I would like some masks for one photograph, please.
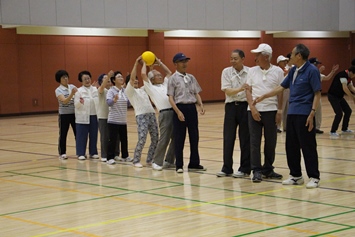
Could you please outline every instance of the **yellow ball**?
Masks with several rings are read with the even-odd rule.
[[[153,64],[154,64],[154,63],[156,59],[155,54],[150,51],[146,51],[142,54],[142,58],[145,62],[147,66],[149,66]]]

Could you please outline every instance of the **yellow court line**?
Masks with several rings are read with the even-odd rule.
[[[287,190],[284,188],[273,190],[268,190],[252,194],[247,194],[219,200],[209,202],[199,203],[178,208],[147,202],[138,201],[130,199],[126,199],[121,197],[109,197],[118,200],[140,204],[143,204],[151,206],[155,206],[164,208],[168,208],[169,210],[156,211],[143,214],[110,220],[71,228],[64,229],[60,227],[55,228],[61,230],[40,235],[36,235],[36,237],[43,236],[47,236],[60,233],[74,231],[85,228],[89,228],[97,226],[110,224],[119,222],[129,220],[151,216],[169,212],[177,211],[181,211],[200,214],[219,217],[222,218],[240,221],[248,223],[259,224],[272,227],[276,227],[277,225],[270,223],[262,222],[240,218],[233,217],[229,216],[223,216],[211,213],[200,212],[191,210],[186,210],[196,207],[200,207],[204,205],[209,205],[211,204],[224,202],[237,199],[267,194]],[[9,180],[0,178],[1,181],[11,182],[28,185],[41,187],[45,188],[61,190],[65,191],[91,195],[100,197],[104,197],[107,195],[95,194],[97,193],[84,192],[76,190],[45,185],[31,183],[20,181]],[[318,234],[309,231],[296,228],[292,228],[292,230],[298,230],[298,232],[314,234]],[[283,227],[289,229],[291,227]],[[292,187],[295,188],[301,188],[299,187]]]
[[[33,221],[20,218],[9,216],[0,216],[7,219],[14,220],[26,223],[42,226],[55,229],[59,229],[61,230],[66,229],[56,226],[50,225],[38,222]],[[100,237],[100,236],[75,230],[71,230],[73,231],[68,231],[70,232],[81,235],[91,237]]]

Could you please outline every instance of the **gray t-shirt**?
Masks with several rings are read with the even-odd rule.
[[[75,113],[74,106],[74,95],[71,100],[66,104],[65,104],[60,100],[58,99],[59,106],[59,114],[73,114]],[[58,98],[59,95],[63,95],[66,99],[70,95],[73,88],[75,88],[77,87],[69,83],[68,88],[62,85],[61,85],[55,90],[55,94],[57,98]]]

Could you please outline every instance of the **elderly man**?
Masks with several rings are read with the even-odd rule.
[[[196,79],[193,75],[186,72],[190,58],[182,53],[177,53],[173,58],[173,62],[176,68],[176,72],[170,77],[168,84],[168,90],[169,102],[174,110],[173,125],[174,125],[173,132],[175,139],[176,173],[183,173],[183,152],[186,135],[186,129],[188,129],[190,146],[190,161],[188,167],[188,171],[204,171],[207,169],[200,164],[200,160],[198,148],[199,136],[196,102],[199,107],[201,116],[205,113],[201,97],[200,97],[199,93],[201,89]]]
[[[231,66],[224,69],[221,76],[221,88],[225,93],[226,97],[225,102],[225,112],[223,134],[223,166],[221,171],[217,173],[217,177],[232,176],[236,178],[241,178],[250,175],[250,140],[248,124],[248,119],[246,95],[244,90],[249,68],[243,65],[245,55],[243,51],[239,49],[237,49],[231,52],[230,60]],[[233,174],[233,154],[236,137],[236,130],[239,126],[238,132],[239,142],[241,152],[240,157],[240,166],[237,172]]]
[[[152,166],[153,170],[161,171],[162,169],[175,168],[174,161],[175,163],[175,151],[173,131],[173,118],[174,112],[168,98],[167,93],[168,79],[172,74],[168,67],[159,59],[157,57],[156,61],[156,65],[162,67],[165,73],[165,79],[160,72],[154,69],[147,74],[147,67],[143,66],[141,71],[141,75],[144,81],[144,88],[146,92],[155,105],[159,112],[159,134],[160,134],[156,150],[154,156]],[[167,147],[168,149],[166,154]]]
[[[280,123],[282,110],[282,94],[270,98],[256,105],[253,104],[253,100],[268,91],[271,91],[281,83],[284,77],[284,71],[279,67],[275,66],[270,63],[272,55],[272,48],[267,44],[262,43],[255,49],[250,51],[255,54],[255,61],[257,66],[250,68],[247,79],[247,83],[250,87],[246,90],[246,94],[249,106],[248,109],[248,118],[250,138],[251,154],[251,168],[253,171],[252,181],[258,183],[262,181],[262,177],[274,179],[281,179],[283,176],[275,172],[273,165],[275,158],[275,151],[277,139],[277,128],[276,124]],[[264,157],[264,163],[262,166],[261,157],[261,140],[264,129]]]
[[[288,87],[290,90],[290,95],[287,121],[286,148],[287,161],[290,171],[290,177],[282,182],[283,185],[300,185],[304,183],[301,168],[301,149],[305,162],[305,166],[307,174],[310,179],[305,188],[315,188],[319,187],[320,175],[318,167],[318,158],[314,122],[315,124],[315,112],[320,100],[321,92],[321,88],[320,75],[318,69],[312,65],[308,60],[309,50],[304,44],[298,44],[292,51],[290,60],[295,65],[280,85],[272,91],[256,99],[255,102],[258,103],[279,93]]]

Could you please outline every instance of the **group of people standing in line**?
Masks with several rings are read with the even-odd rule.
[[[286,151],[287,163],[290,170],[289,178],[282,181],[282,185],[299,185],[304,184],[301,168],[301,150],[303,155],[307,174],[309,180],[305,187],[310,188],[319,188],[320,176],[317,150],[316,133],[324,133],[320,130],[321,118],[321,106],[320,102],[321,92],[321,80],[330,80],[338,69],[339,65],[334,65],[330,73],[326,76],[321,73],[324,67],[318,69],[319,61],[315,58],[308,59],[311,51],[303,44],[297,44],[287,58],[281,55],[277,58],[277,66],[271,64],[272,48],[267,44],[262,43],[256,49],[250,50],[255,56],[256,66],[250,68],[244,65],[245,53],[239,49],[232,51],[230,59],[231,65],[222,71],[221,82],[221,89],[226,93],[223,135],[223,165],[221,171],[215,174],[219,177],[232,176],[236,178],[249,177],[252,171],[252,182],[259,183],[265,178],[276,179],[283,179],[282,175],[275,172],[273,165],[275,158],[275,153],[277,137],[277,132],[282,132],[280,124],[283,119],[283,129],[286,133]],[[340,136],[336,131],[343,117],[342,134],[348,134],[353,132],[348,127],[351,110],[344,97],[344,93],[348,95],[355,101],[355,91],[351,81],[355,76],[355,58],[350,68],[336,74],[328,92],[328,98],[333,109],[336,113],[329,136]],[[237,171],[233,171],[233,154],[237,128],[240,148],[240,165]],[[264,163],[261,158],[261,146],[262,136],[264,136]]]
[[[196,104],[198,105],[200,114],[204,114],[204,110],[202,100],[199,94],[201,88],[193,75],[186,73],[187,66],[190,59],[182,53],[178,53],[172,58],[177,71],[173,74],[158,57],[147,74],[147,66],[141,56],[136,59],[132,70],[128,77],[124,80],[122,73],[118,71],[100,75],[98,79],[98,85],[94,86],[91,80],[91,74],[87,71],[80,72],[77,79],[83,84],[79,89],[68,82],[69,78],[68,72],[64,70],[56,71],[55,78],[60,85],[55,91],[59,104],[59,135],[58,150],[60,159],[67,159],[66,150],[66,143],[69,127],[72,127],[76,142],[76,154],[79,160],[85,160],[88,139],[89,141],[89,157],[93,159],[99,159],[97,147],[98,132],[100,130],[101,160],[112,166],[118,160],[124,162],[132,162],[134,167],[142,168],[141,159],[143,149],[149,132],[151,140],[146,160],[147,165],[152,166],[153,170],[176,169],[176,173],[182,173],[184,164],[183,159],[183,152],[186,135],[188,129],[190,144],[190,161],[188,165],[188,170],[201,171],[207,170],[200,163],[198,147],[199,135]],[[129,157],[127,133],[127,106],[131,104],[134,109],[138,135],[138,141],[136,145],[133,158]],[[137,69],[138,65],[142,65],[140,74],[145,85],[139,88]],[[161,67],[166,74],[164,78],[159,71],[154,69],[155,65]],[[159,112],[158,123],[155,114],[152,101]]]
[[[201,88],[193,75],[186,72],[190,58],[182,53],[177,53],[173,59],[176,70],[174,74],[157,58],[147,74],[147,66],[141,56],[137,58],[129,76],[125,81],[120,71],[100,75],[98,79],[98,88],[92,85],[90,71],[79,72],[78,79],[83,85],[79,89],[68,83],[69,75],[65,70],[59,70],[54,77],[60,85],[55,92],[59,102],[59,154],[61,159],[67,159],[66,150],[66,140],[69,126],[72,126],[76,141],[76,154],[79,160],[85,160],[86,144],[89,136],[89,158],[99,159],[97,145],[98,130],[100,131],[101,159],[111,165],[115,164],[115,160],[126,162],[132,162],[135,167],[143,167],[140,161],[148,133],[151,139],[146,161],[155,170],[174,169],[179,173],[184,172],[183,152],[187,129],[189,135],[190,149],[189,170],[206,171],[205,167],[201,165],[198,148],[199,137],[198,122],[198,111],[202,116],[205,112],[200,94]],[[286,136],[286,156],[290,174],[288,179],[281,182],[285,185],[302,185],[304,181],[301,170],[301,150],[304,158],[307,175],[309,179],[306,188],[319,188],[320,176],[318,164],[316,133],[324,133],[320,130],[321,118],[321,80],[330,80],[340,66],[335,65],[327,76],[321,74],[323,67],[316,67],[321,63],[315,58],[308,59],[311,51],[303,44],[297,44],[287,58],[281,55],[277,58],[277,66],[271,64],[272,48],[267,44],[263,43],[251,51],[255,56],[256,66],[250,68],[244,65],[245,53],[239,49],[232,51],[230,59],[231,66],[224,69],[221,76],[221,88],[226,94],[223,134],[223,167],[216,175],[220,177],[231,176],[238,178],[249,177],[253,173],[251,180],[256,183],[261,182],[263,178],[282,179],[282,175],[274,172],[274,166],[277,132],[281,132],[281,119]],[[352,110],[344,98],[345,93],[355,101],[355,89],[351,81],[355,76],[355,58],[350,68],[335,75],[328,92],[328,98],[336,115],[330,133],[332,137],[340,136],[336,131],[343,118],[342,130],[344,134],[353,132],[347,128]],[[138,134],[138,139],[133,158],[129,157],[127,137],[127,107],[130,103],[134,108]],[[237,129],[240,146],[240,166],[236,173],[233,169],[233,154]],[[137,68],[140,64],[144,87],[138,88]],[[262,136],[264,136],[264,163],[261,157],[261,146]],[[165,73],[164,78],[155,67],[160,65]],[[159,112],[157,123],[152,101]]]

